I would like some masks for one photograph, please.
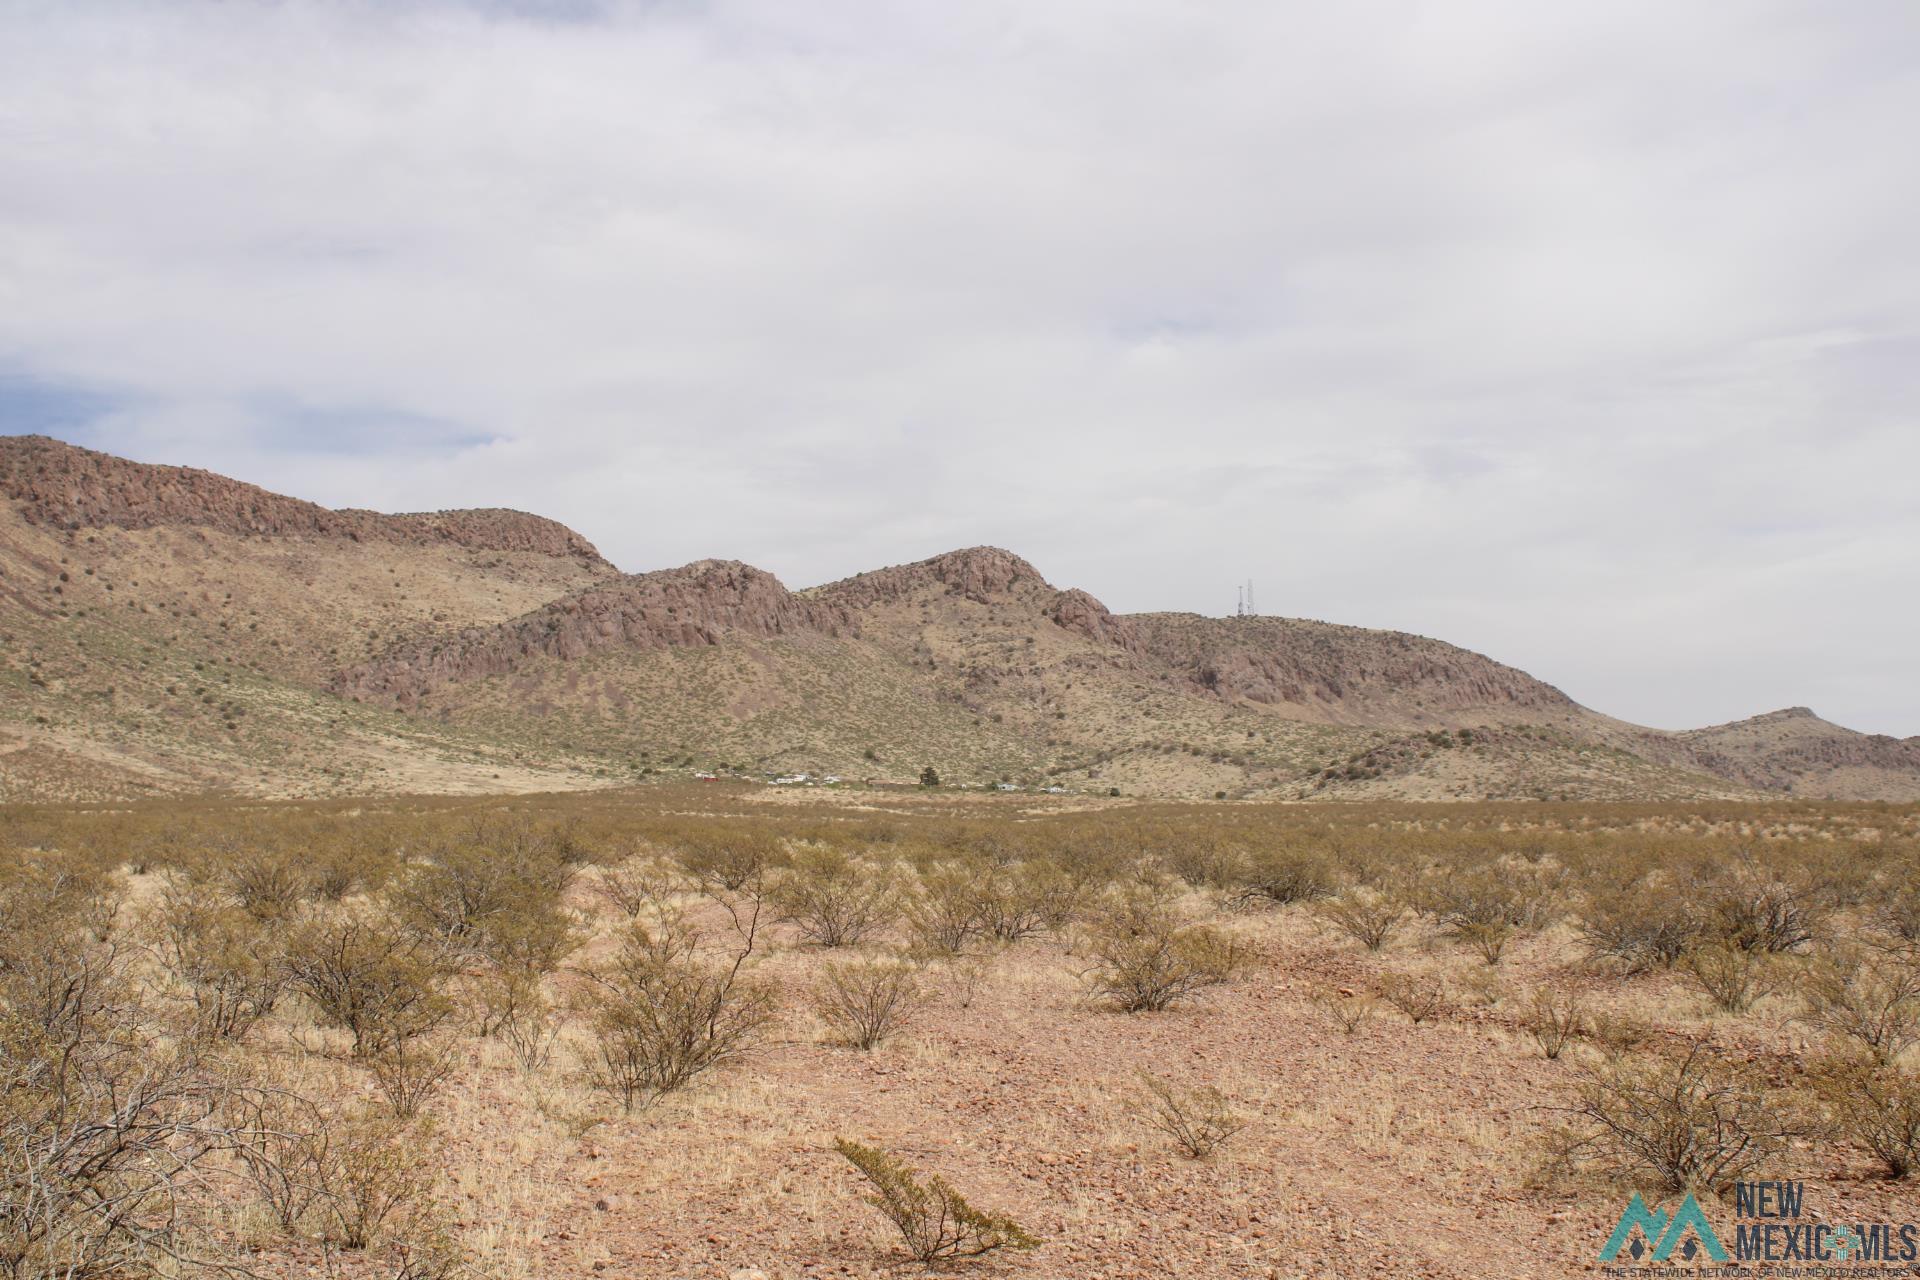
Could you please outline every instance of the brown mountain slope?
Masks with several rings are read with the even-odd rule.
[[[39,436],[0,437],[0,492],[25,522],[68,530],[109,527],[139,530],[175,524],[241,535],[274,536],[308,535],[424,546],[446,545],[574,558],[595,567],[609,567],[592,545],[559,522],[521,512],[485,509],[387,515],[361,510],[335,511],[201,470],[137,463]]]
[[[1868,735],[1827,722],[1805,707],[1794,707],[1727,724],[1672,735],[1695,767],[1757,788],[1811,797],[1859,800],[1920,800],[1920,736],[1899,739],[1884,735]]]
[[[37,437],[0,441],[0,798],[218,789],[263,793],[592,786],[653,770],[725,766],[911,780],[928,763],[956,782],[1012,781],[1134,794],[1418,798],[1673,798],[1783,789],[1805,794],[1906,796],[1920,790],[1914,742],[1867,738],[1807,717],[1773,717],[1676,736],[1608,720],[1522,672],[1434,639],[1309,621],[1112,613],[1086,592],[1053,588],[1030,563],[1000,548],[974,547],[796,592],[746,564],[710,561],[639,575],[621,575],[570,529],[502,510],[405,516],[330,510],[199,471],[131,463]]]
[[[614,573],[585,540],[542,518],[492,510],[394,517],[333,512],[202,472],[137,464],[35,437],[0,438],[0,800],[228,788],[252,791],[306,791],[377,785],[410,777],[451,786],[437,760],[451,750],[470,772],[477,760],[493,761],[505,780],[524,772],[489,743],[444,744],[444,729],[416,751],[416,727],[343,704],[322,690],[341,667],[414,637],[512,618]]]

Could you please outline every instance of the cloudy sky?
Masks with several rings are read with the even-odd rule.
[[[1920,732],[1920,10],[1913,0],[1216,3],[1138,0],[658,0],[654,3],[0,3],[0,431],[40,431],[144,460],[199,465],[330,504],[402,509],[505,504],[565,519],[627,570],[739,557],[801,586],[978,542],[1005,545],[1120,610],[1232,611],[1235,581],[1253,578],[1263,611],[1431,633],[1526,668],[1603,711],[1668,728],[1722,721],[1797,702],[1868,731]]]

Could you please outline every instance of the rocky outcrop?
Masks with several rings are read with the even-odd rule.
[[[817,635],[838,637],[858,634],[852,614],[839,604],[796,596],[770,574],[739,562],[706,560],[675,569],[627,577],[576,593],[509,622],[406,644],[372,663],[340,673],[331,686],[340,695],[407,708],[430,690],[447,684],[507,674],[538,658],[577,659],[601,649],[715,645],[730,637]]]
[[[29,522],[57,528],[191,526],[250,536],[316,536],[417,545],[450,544],[477,550],[537,553],[602,565],[606,563],[589,541],[556,521],[512,510],[485,509],[390,515],[361,510],[333,510],[198,469],[137,463],[38,436],[0,437],[0,492]]]
[[[918,562],[866,572],[816,589],[815,594],[856,609],[908,599],[929,592],[958,596],[983,604],[1010,599],[1022,591],[1052,593],[1052,589],[1029,562],[1001,548],[981,546],[951,552]]]
[[[1129,651],[1136,651],[1141,647],[1137,629],[1129,619],[1113,614],[1098,600],[1079,588],[1057,592],[1046,611],[1047,616],[1058,626],[1081,635],[1097,643],[1116,646]]]
[[[1418,636],[1300,620],[1264,618],[1209,618],[1180,614],[1128,616],[1140,653],[1198,690],[1224,700],[1322,711],[1338,723],[1381,718],[1383,723],[1426,725],[1448,722],[1450,713],[1472,711],[1543,714],[1578,712],[1580,707],[1558,690],[1518,670],[1458,647]]]

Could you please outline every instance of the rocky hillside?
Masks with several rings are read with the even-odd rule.
[[[606,563],[590,543],[557,521],[501,508],[387,515],[361,510],[336,511],[197,469],[136,463],[39,436],[0,437],[0,493],[26,523],[66,530],[107,527],[146,529],[173,524],[248,536],[284,537],[297,535],[379,541],[419,546],[440,545],[568,557],[602,567]]]
[[[796,592],[752,566],[715,560],[631,576],[616,571],[577,533],[540,517],[494,510],[405,515],[330,510],[198,470],[137,464],[34,436],[0,440],[0,800],[215,789],[267,794],[601,786],[667,770],[802,771],[907,782],[929,763],[954,782],[1047,785],[1105,793],[1300,798],[1685,798],[1773,791],[1858,798],[1920,798],[1920,741],[1865,737],[1796,710],[1681,735],[1610,721],[1523,672],[1435,639],[1300,620],[1115,614],[1085,591],[1051,585],[1032,564],[1001,548],[974,547]]]
[[[1864,800],[1877,799],[1920,801],[1920,736],[1904,738],[1863,734],[1823,720],[1807,707],[1793,707],[1732,723],[1675,734],[1672,738],[1698,769],[1759,789],[1812,797]]]

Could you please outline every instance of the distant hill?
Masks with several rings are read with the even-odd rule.
[[[330,510],[202,471],[138,464],[38,437],[0,437],[0,799],[100,798],[204,790],[274,795],[404,790],[473,791],[607,785],[658,772],[728,769],[751,775],[790,770],[906,782],[932,763],[945,779],[1175,797],[1668,799],[1776,792],[1848,798],[1920,799],[1920,740],[1861,736],[1797,710],[1675,735],[1625,724],[1588,710],[1527,673],[1434,639],[1304,620],[1112,613],[1084,591],[1055,588],[1027,561],[1000,548],[974,547],[796,592],[753,566],[717,561],[623,575],[578,534],[545,518],[497,509],[402,515]]]

